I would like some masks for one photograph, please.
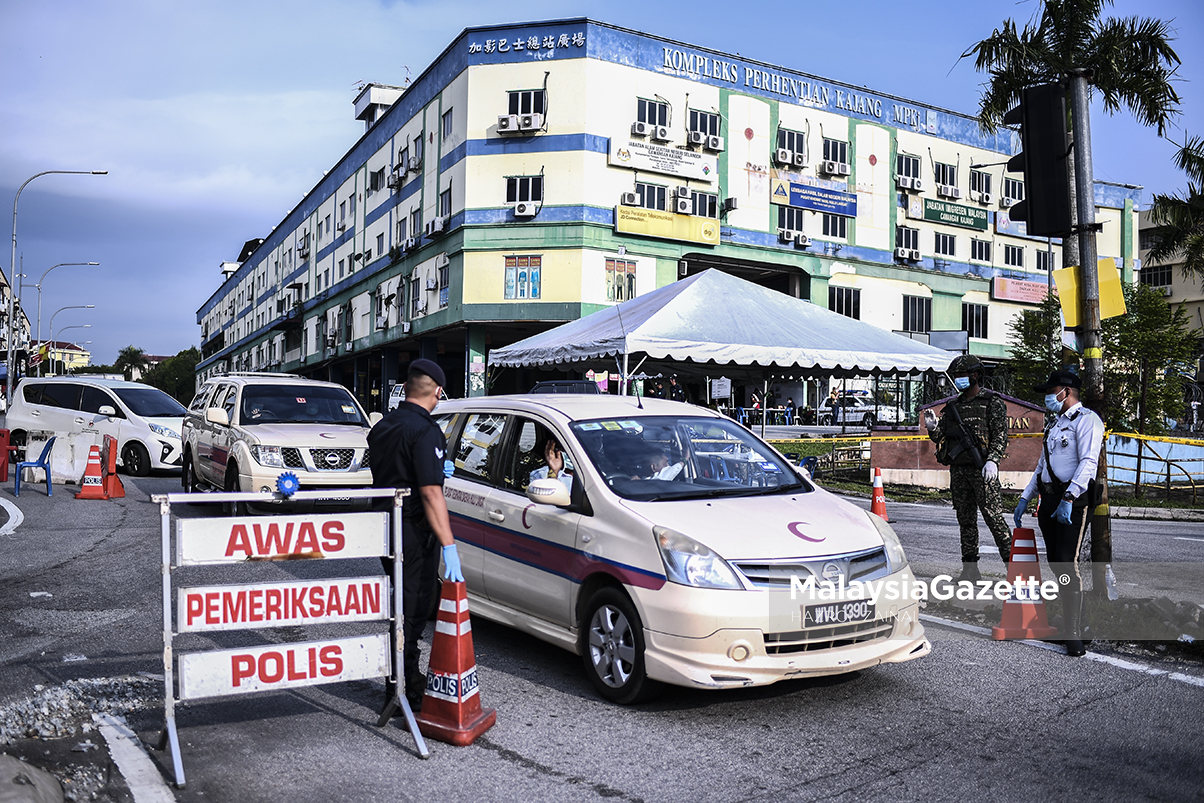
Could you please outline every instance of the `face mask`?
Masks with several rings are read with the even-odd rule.
[[[953,382],[956,389],[960,391],[964,391],[970,387],[971,383],[969,377],[954,377]]]
[[[1056,414],[1061,412],[1062,406],[1062,401],[1059,401],[1058,397],[1060,394],[1054,393],[1045,395],[1045,407],[1051,412]]]

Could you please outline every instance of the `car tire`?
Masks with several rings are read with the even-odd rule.
[[[191,453],[186,451],[182,464],[181,483],[184,493],[197,493],[201,492],[200,482],[197,478]]]
[[[125,473],[131,476],[143,477],[150,473],[150,457],[146,448],[140,443],[136,441],[131,441],[122,449],[121,456]]]
[[[863,418],[862,423],[867,429],[872,427],[875,425],[876,421],[875,417],[873,413],[866,413]]]
[[[624,705],[645,701],[659,692],[661,686],[659,682],[648,679],[645,666],[645,636],[639,616],[629,598],[621,591],[612,587],[605,587],[595,593],[586,606],[580,629],[582,634],[581,652],[586,673],[601,696],[612,702]]]
[[[821,426],[832,426],[832,417],[829,415],[821,415],[818,420],[818,424]]]
[[[237,464],[230,463],[227,468],[223,489],[227,492],[240,492]],[[222,504],[227,515],[237,517],[248,516],[248,510],[246,502],[228,502]]]
[[[21,430],[13,430],[10,434],[9,442],[10,446],[18,447],[18,451],[14,453],[10,453],[10,464],[14,464],[26,460],[26,450],[27,436],[25,431]]]

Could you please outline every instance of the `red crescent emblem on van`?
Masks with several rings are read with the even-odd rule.
[[[531,525],[527,521],[527,512],[534,507],[534,503],[524,508],[522,515],[522,524],[525,529],[530,529]]]
[[[799,529],[800,526],[808,524],[807,522],[791,522],[788,526],[788,530],[795,536],[808,541],[817,543],[826,540],[826,537],[815,538],[803,533]]]

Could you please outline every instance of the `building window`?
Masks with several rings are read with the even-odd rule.
[[[407,146],[399,151],[398,160],[398,168],[401,172],[403,176],[409,169],[409,147]]]
[[[411,212],[410,219],[410,230],[413,234],[416,237],[420,236],[422,231],[422,213],[421,208],[416,208]]]
[[[532,90],[512,91],[509,94],[508,114],[516,115],[521,114],[544,114],[545,94],[543,89]]]
[[[896,166],[896,175],[903,176],[914,178],[921,178],[921,161],[920,157],[901,153],[897,155]]]
[[[1172,283],[1173,273],[1171,265],[1155,265],[1149,264],[1142,266],[1139,275],[1139,280],[1141,284],[1147,285],[1153,287],[1170,287]]]
[[[419,313],[419,309],[421,297],[420,277],[416,271],[411,277],[409,282],[410,302],[410,317],[412,318]]]
[[[344,277],[345,269],[345,260],[341,259],[338,262],[338,279],[342,279]]]
[[[840,239],[847,239],[847,218],[843,216],[826,213],[822,215],[824,236]]]
[[[1017,202],[1024,199],[1024,185],[1022,181],[1005,177],[1003,181],[1003,196],[1010,199],[1014,202]]]
[[[971,338],[984,339],[988,338],[988,305],[962,303],[962,328]]]
[[[976,261],[991,262],[991,242],[986,240],[971,239],[971,250],[970,259]]]
[[[450,109],[442,115],[442,138],[446,139],[451,136],[452,132],[453,116],[453,110]]]
[[[329,237],[331,230],[331,215],[327,214],[325,218],[325,234]]]
[[[439,302],[440,308],[447,308],[449,301],[450,265],[446,260],[443,265],[438,269],[439,293]]]
[[[699,132],[707,135],[718,136],[720,132],[720,115],[717,113],[708,112],[691,109],[689,112],[689,130],[693,132]]]
[[[346,201],[342,201],[344,202],[340,202],[340,213],[339,215],[341,223],[345,222],[346,218],[347,208],[346,210],[347,205]]]
[[[668,103],[640,98],[638,100],[637,121],[653,125],[657,125],[668,126]]]
[[[919,250],[919,229],[900,226],[896,230],[896,248],[905,248],[911,250]]]
[[[511,204],[521,202],[543,202],[543,176],[536,176],[515,176],[507,178],[506,203]]]
[[[407,239],[407,221],[404,217],[397,221],[397,244],[400,245]]]
[[[693,208],[693,215],[698,216],[716,218],[718,217],[718,196],[714,194],[691,191],[691,197]]]
[[[636,262],[613,259],[606,259],[607,301],[621,302],[634,298],[636,294]]]
[[[1037,250],[1035,253],[1036,270],[1044,272],[1048,272],[1051,270],[1052,254],[1049,250]]]
[[[452,206],[452,195],[450,187],[440,194],[439,199],[439,216],[445,218],[451,216]]]
[[[354,219],[356,211],[356,202],[357,198],[355,193],[353,192],[350,196],[348,200],[349,208],[349,213],[353,220],[353,226],[354,224]]]
[[[641,183],[636,183],[635,187],[639,202],[638,206],[645,208],[666,211],[666,187]]]
[[[931,327],[931,298],[927,297],[903,296],[903,331],[910,332],[929,332]]]
[[[1024,250],[1022,246],[1008,245],[1004,245],[1004,264],[1009,267],[1024,268]]]
[[[823,141],[823,159],[827,161],[835,161],[844,164],[848,163],[848,142],[825,138]]]
[[[837,287],[829,285],[829,310],[851,318],[860,320],[860,288]]]
[[[777,148],[783,148],[789,150],[796,155],[801,154],[806,155],[806,138],[803,132],[787,129],[779,128],[777,135]]]
[[[383,167],[369,174],[369,192],[375,192],[380,191],[385,185],[385,169]]]
[[[540,299],[541,269],[541,256],[507,256],[505,260],[505,280],[504,297],[508,299]]]
[[[969,187],[971,192],[984,193],[990,193],[992,184],[990,174],[984,171],[971,169],[969,173]]]
[[[956,186],[957,182],[957,167],[949,164],[936,162],[934,166],[935,180],[936,184],[946,186]]]
[[[954,235],[938,232],[936,232],[934,239],[934,253],[938,255],[949,256],[951,257],[956,255],[956,250],[955,246],[956,238]]]
[[[316,284],[316,289],[320,291],[324,286],[329,288],[330,282],[330,270],[328,267],[318,278],[319,280]]]
[[[793,232],[803,232],[804,214],[804,210],[798,208],[787,206],[778,206],[778,228]]]
[[[386,236],[382,233],[377,235],[376,246],[376,251],[378,255],[382,254],[385,250],[384,241]]]

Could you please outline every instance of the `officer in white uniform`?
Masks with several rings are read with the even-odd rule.
[[[1014,518],[1017,527],[1022,526],[1022,515],[1039,489],[1041,496],[1037,516],[1050,565],[1060,586],[1059,595],[1063,603],[1063,624],[1061,633],[1069,656],[1081,656],[1086,652],[1081,639],[1081,579],[1078,569],[1078,559],[1088,520],[1087,509],[1094,504],[1095,478],[1105,426],[1097,414],[1079,402],[1080,376],[1068,371],[1054,371],[1045,384],[1033,389],[1045,393],[1045,408],[1058,416],[1045,431],[1042,456],[1017,506]]]

